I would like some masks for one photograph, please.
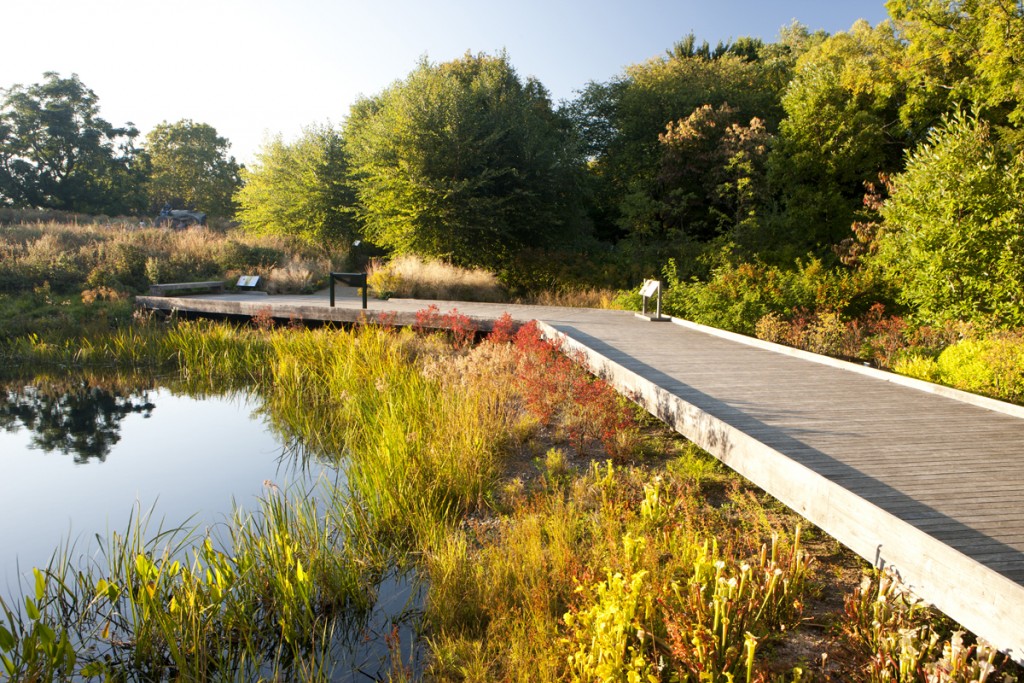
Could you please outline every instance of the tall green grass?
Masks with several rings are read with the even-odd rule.
[[[46,570],[36,570],[35,597],[25,600],[26,610],[18,610],[0,601],[7,625],[0,624],[0,652],[7,675],[14,680],[72,679],[72,674],[109,680],[251,680],[265,674],[303,680],[329,680],[336,629],[357,630],[370,610],[380,572],[353,555],[337,522],[303,492],[285,493],[270,491],[254,513],[237,512],[222,541],[189,527],[168,530],[150,529],[139,516],[125,533],[115,533],[101,549],[102,560],[85,567],[74,567],[67,553],[55,558]]]
[[[371,528],[365,536],[399,547],[413,548],[468,512],[481,508],[501,473],[502,419],[481,390],[455,391],[421,372],[415,360],[417,340],[411,331],[396,332],[374,327],[355,332],[314,331],[299,335],[283,333],[272,336],[274,381],[267,394],[269,411],[303,439],[321,449],[343,457],[350,495]]]
[[[0,651],[10,679],[36,680],[98,677],[113,680],[328,680],[336,663],[338,643],[361,632],[382,576],[396,569],[417,573],[425,589],[422,631],[431,652],[425,671],[407,669],[394,636],[388,636],[393,679],[480,680],[808,681],[805,663],[775,664],[771,654],[803,626],[802,607],[822,580],[802,543],[798,522],[698,450],[661,435],[649,441],[621,401],[603,400],[605,387],[562,365],[537,337],[457,349],[442,338],[380,328],[299,330],[177,322],[90,338],[88,344],[54,344],[41,338],[20,342],[21,358],[45,360],[49,367],[141,363],[139,347],[158,360],[152,366],[180,368],[171,388],[204,393],[243,386],[259,394],[272,424],[343,469],[342,485],[325,484],[320,494],[269,490],[257,510],[238,514],[218,534],[191,528],[162,532],[137,524],[104,546],[103,562],[78,571],[63,552],[17,602],[0,602]],[[912,650],[892,645],[906,618],[879,619],[869,598],[851,601],[848,636],[870,642],[859,661],[866,680],[912,680],[948,651],[962,681],[983,666],[970,646],[933,642],[907,675],[868,666],[873,657],[904,657]],[[627,425],[629,448],[581,435],[578,397],[593,397],[584,421],[597,425]],[[644,454],[676,455],[666,461],[645,459]]]

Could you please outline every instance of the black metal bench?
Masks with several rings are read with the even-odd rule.
[[[362,294],[362,308],[367,309],[367,275],[365,272],[361,273],[352,273],[330,272],[330,307],[335,307],[335,282],[340,281],[349,286],[361,288]]]

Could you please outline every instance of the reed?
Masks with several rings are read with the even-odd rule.
[[[269,491],[253,513],[240,512],[216,534],[195,529],[150,530],[141,521],[103,547],[104,563],[77,573],[65,559],[54,561],[25,599],[0,605],[0,652],[9,677],[27,680],[70,678],[224,680],[266,678],[328,680],[341,643],[363,630],[381,577],[396,569],[418,574],[425,592],[422,629],[431,654],[424,673],[407,667],[396,634],[386,636],[395,681],[423,675],[439,680],[649,680],[768,681],[803,675],[771,667],[771,652],[802,622],[802,607],[817,580],[797,522],[702,452],[660,433],[650,440],[631,409],[527,328],[511,343],[497,339],[458,349],[448,337],[367,327],[357,330],[292,330],[177,321],[146,338],[145,323],[128,337],[181,368],[175,389],[204,392],[240,386],[260,394],[267,418],[318,456],[334,458],[345,476],[314,491]],[[979,679],[996,655],[966,638],[918,629],[921,640],[900,641],[904,627],[936,621],[920,610],[907,617],[867,589],[849,603],[850,638],[869,643],[863,659],[881,662],[869,680],[914,680],[939,666],[960,672],[952,680]],[[102,336],[83,344],[48,349],[42,337],[27,344],[39,357],[81,365],[135,353]],[[604,432],[627,435],[628,447],[609,445]],[[652,451],[677,454],[667,462],[644,459]]]
[[[410,331],[397,333],[372,327],[361,332],[315,331],[300,335],[282,334],[273,336],[273,383],[268,396],[269,411],[287,425],[288,429],[324,451],[345,458],[344,466],[351,495],[373,527],[371,536],[410,548],[435,532],[436,524],[446,525],[483,504],[500,473],[500,414],[482,391],[455,391],[423,373],[415,362],[414,337]]]
[[[370,568],[347,550],[340,528],[305,491],[291,495],[271,490],[254,513],[237,511],[224,544],[194,528],[148,529],[144,517],[137,516],[125,534],[115,533],[101,549],[102,561],[84,568],[74,568],[65,554],[35,574],[34,596],[24,598],[25,611],[17,611],[0,599],[7,627],[0,623],[0,652],[7,675],[14,679],[100,677],[110,680],[248,680],[270,673],[273,678],[329,680],[336,631],[342,621],[350,631],[358,631],[371,606],[379,568]]]
[[[500,302],[508,300],[508,294],[494,274],[479,268],[473,269],[462,268],[434,260],[424,260],[414,256],[400,256],[386,263],[376,259],[371,261],[368,271],[368,283],[375,295],[381,298],[397,297],[435,300]]]
[[[83,369],[138,370],[175,369],[175,352],[163,331],[152,324],[124,326],[95,335],[60,339],[46,339],[34,333],[11,340],[6,344],[0,345],[0,357],[6,362],[8,371],[12,372],[21,369],[43,370],[54,367]]]

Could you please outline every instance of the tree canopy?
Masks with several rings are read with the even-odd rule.
[[[143,176],[135,143],[138,132],[130,123],[122,127],[115,127],[99,116],[98,96],[84,85],[76,74],[66,79],[54,72],[46,72],[43,83],[28,86],[16,85],[6,90],[0,108],[0,202],[17,207],[60,209],[88,213],[127,213],[140,209],[142,202],[141,183]]]
[[[559,244],[582,226],[578,180],[582,167],[569,127],[552,107],[547,92],[535,79],[520,79],[505,55],[466,54],[463,58],[436,65],[423,60],[412,73],[377,96],[361,100],[353,108],[343,134],[364,232],[370,240],[399,254],[412,253],[446,260],[461,266],[484,266],[501,271],[514,251],[525,247]]]
[[[259,233],[294,235],[309,243],[326,248],[351,241],[356,232],[352,209],[354,196],[347,182],[347,167],[340,135],[335,129],[325,126],[314,126],[306,129],[298,140],[287,144],[279,137],[269,140],[258,153],[256,163],[241,172],[244,183],[235,197],[239,207],[238,218],[246,229]]]
[[[998,125],[1009,123],[1018,126],[1024,124],[1024,64],[1020,58],[1024,51],[1024,4],[1002,0],[889,0],[886,6],[901,37],[906,43],[906,72],[911,106],[906,113],[907,118],[929,112],[935,117],[965,103],[974,103],[986,117]]]
[[[934,324],[950,319],[969,320],[985,323],[1024,325],[1024,152],[1014,152],[993,139],[990,126],[976,117],[959,111],[946,119],[910,157],[905,172],[893,178],[891,194],[881,211],[884,220],[875,261],[899,287],[900,295],[922,321]]]
[[[174,208],[197,209],[214,216],[229,217],[234,213],[233,196],[240,184],[239,167],[234,158],[228,154],[230,144],[227,139],[219,136],[213,126],[186,119],[173,123],[163,122],[154,127],[146,136],[144,148],[149,162],[147,193],[151,212],[167,202]]]
[[[757,51],[764,46],[750,40],[736,41],[743,46],[741,56],[723,45],[713,52],[707,46],[695,47],[691,35],[665,56],[628,67],[622,75],[606,83],[592,82],[585,88],[572,108],[574,119],[588,145],[597,202],[596,210],[598,233],[607,239],[664,234],[652,205],[660,191],[658,178],[663,148],[658,140],[669,124],[685,119],[702,106],[720,107],[728,105],[739,119],[747,121],[757,116],[773,130],[780,117],[777,60],[759,60]]]
[[[770,181],[780,200],[778,237],[806,249],[821,249],[845,237],[861,204],[865,182],[877,180],[879,172],[892,172],[901,169],[903,152],[914,139],[899,118],[904,96],[904,84],[895,68],[903,47],[887,23],[873,28],[864,21],[855,24],[850,31],[833,35],[814,46],[800,57],[782,98],[784,113],[770,161]]]

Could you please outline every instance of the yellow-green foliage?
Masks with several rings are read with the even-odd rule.
[[[739,487],[725,493],[734,504],[717,511],[702,504],[703,495],[717,489],[698,486],[691,475],[695,455],[691,453],[681,465],[666,470],[660,481],[650,481],[644,470],[597,465],[568,484],[530,491],[512,490],[512,512],[489,523],[472,523],[453,540],[436,546],[426,555],[431,587],[427,615],[434,637],[434,673],[442,678],[474,672],[483,680],[659,681],[703,673],[707,680],[741,679],[753,664],[757,641],[796,623],[808,562],[803,551],[752,505]],[[708,476],[707,485],[718,486],[718,481]]]
[[[918,379],[931,382],[940,382],[939,373],[935,359],[931,357],[912,353],[906,354],[897,359],[893,366],[893,371],[899,374]]]
[[[230,541],[222,546],[208,532],[197,540],[189,529],[163,530],[151,537],[138,518],[126,533],[115,533],[101,549],[106,562],[81,567],[66,553],[55,557],[48,568],[36,571],[36,595],[23,616],[16,615],[0,598],[0,652],[7,675],[14,680],[68,680],[95,677],[111,680],[254,680],[273,669],[274,676],[292,680],[328,680],[323,660],[331,645],[333,624],[350,617],[356,620],[370,607],[374,568],[357,559],[337,542],[342,532],[339,517],[322,514],[304,491],[294,496],[272,488],[253,514],[238,513],[226,526]],[[87,648],[73,649],[64,629],[70,625]]]
[[[660,679],[657,674],[657,657],[644,626],[650,620],[653,606],[652,594],[645,584],[648,572],[641,570],[627,576],[620,572],[608,572],[607,578],[590,588],[593,594],[591,606],[577,613],[566,613],[565,622],[571,633],[571,641],[576,648],[568,657],[571,680],[588,682],[596,680],[605,681],[625,680],[629,683],[657,683]]]
[[[1024,399],[1024,333],[1002,333],[982,339],[965,339],[946,348],[935,360],[920,355],[908,355],[898,361],[893,369],[902,374],[1007,401],[1020,402]]]
[[[70,629],[65,629],[50,613],[48,606],[58,599],[61,588],[58,583],[49,581],[47,575],[37,568],[33,568],[34,594],[24,596],[24,617],[18,614],[0,599],[0,675],[4,675],[6,680],[42,681],[47,680],[70,680],[79,656],[68,638]]]
[[[1010,401],[1018,401],[1024,398],[1024,334],[1008,334],[979,340],[965,340],[949,347],[938,356],[937,363],[939,376],[943,382],[958,388]]]

